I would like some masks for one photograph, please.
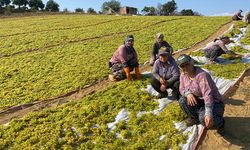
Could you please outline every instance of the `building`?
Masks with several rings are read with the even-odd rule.
[[[137,8],[125,6],[126,7],[121,7],[120,10],[120,15],[137,15]]]

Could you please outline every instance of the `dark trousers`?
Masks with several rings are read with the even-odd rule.
[[[162,92],[160,89],[161,84],[160,81],[158,81],[153,75],[151,79],[151,84],[154,89],[159,93],[163,95],[167,95],[169,93],[166,91]],[[177,96],[180,95],[179,92],[179,86],[180,82],[178,81],[177,81],[172,84],[167,86],[167,88],[171,88],[173,90],[173,94],[175,92]]]
[[[124,70],[125,66],[123,64],[119,63],[113,64],[110,62],[109,61],[109,66],[111,70],[113,75],[114,75],[114,77],[117,81],[126,79],[126,75]],[[134,67],[132,66],[128,66],[130,70],[130,72],[134,70]]]
[[[182,110],[190,117],[197,118],[201,124],[205,125],[205,120],[204,122],[205,114],[205,107],[204,100],[202,99],[197,99],[197,104],[194,106],[192,106],[188,105],[187,100],[187,98],[182,96],[179,100],[179,104]],[[213,115],[214,127],[219,128],[223,126],[224,124],[223,118],[224,110],[224,103],[222,102],[218,102],[220,103],[215,103],[213,107]]]
[[[225,53],[222,49],[212,50],[206,49],[205,52],[205,57],[212,61],[215,61],[215,59],[223,54],[225,54]]]

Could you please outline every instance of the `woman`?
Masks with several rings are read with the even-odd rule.
[[[156,40],[154,44],[153,43],[152,53],[151,51],[150,65],[153,66],[155,61],[158,59],[158,53],[160,48],[163,47],[167,47],[168,50],[171,55],[172,55],[173,51],[173,48],[165,41],[164,40],[164,35],[160,33],[159,32],[156,36]]]
[[[240,14],[244,11],[240,10],[234,14],[232,18],[232,20],[238,21],[236,20],[242,20],[243,16]]]
[[[168,51],[166,51],[166,48],[162,47],[159,52],[159,59],[156,60],[154,64],[152,73],[153,75],[151,80],[151,84],[155,90],[159,93],[160,93],[159,98],[163,98],[168,96],[168,92],[166,91],[169,87],[170,88],[173,90],[172,95],[176,98],[178,99],[179,97],[179,78],[180,74],[178,66]]]
[[[205,57],[208,58],[210,64],[211,63],[215,63],[217,57],[221,56],[222,54],[226,54],[231,55],[229,56],[236,58],[241,56],[237,54],[230,50],[229,51],[225,45],[229,44],[231,42],[229,38],[230,37],[224,36],[220,38],[219,39],[215,39],[213,42],[208,44],[205,49]]]
[[[109,76],[110,80],[116,80],[118,81],[127,78],[128,81],[131,81],[132,79],[130,72],[134,70],[135,70],[135,73],[138,80],[139,78],[140,80],[141,76],[139,69],[139,65],[138,61],[137,54],[133,46],[134,44],[134,39],[133,35],[129,35],[125,40],[124,44],[119,47],[114,53],[109,63],[109,65],[111,68],[113,74]]]
[[[190,56],[183,54],[177,58],[177,63],[183,72],[180,76],[180,87],[179,89],[182,96],[179,100],[179,104],[182,109],[189,117],[186,121],[188,126],[190,126],[199,122],[208,128],[214,127],[217,128],[222,128],[224,125],[224,121],[223,117],[224,111],[224,104],[222,100],[222,97],[210,75],[199,67],[194,66],[194,62]]]

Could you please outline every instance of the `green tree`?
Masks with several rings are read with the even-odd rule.
[[[13,4],[18,6],[19,10],[21,6],[25,6],[29,3],[28,2],[27,0],[13,0]]]
[[[119,10],[121,5],[119,1],[115,0],[111,0],[103,3],[101,8],[103,13],[108,11],[110,9],[116,13],[120,11]]]
[[[9,0],[0,0],[0,5],[1,7],[9,5],[11,1]]]
[[[77,13],[84,13],[84,10],[81,8],[76,8],[75,11]]]
[[[87,13],[90,14],[96,14],[96,11],[92,8],[88,8]]]
[[[156,8],[152,7],[149,7],[145,6],[142,11],[143,14],[146,15],[151,16],[156,15]]]
[[[59,11],[59,4],[57,3],[53,0],[49,0],[46,4],[46,8],[45,9],[46,11],[57,12]]]
[[[161,9],[160,13],[161,11],[161,15],[169,16],[170,15],[175,11],[177,10],[177,5],[175,1],[176,0],[172,0],[162,5]]]
[[[179,13],[183,16],[194,16],[195,15],[192,9],[184,9]]]
[[[43,2],[41,1],[43,0],[29,0],[29,7],[35,10],[39,10],[39,9],[43,10],[45,6]]]

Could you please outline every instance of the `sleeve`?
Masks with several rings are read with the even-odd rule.
[[[129,61],[125,58],[127,58],[126,50],[125,46],[122,46],[118,48],[119,50],[118,49],[119,53],[119,58],[121,62],[124,66],[124,67],[128,66],[127,61]]]
[[[214,101],[212,94],[212,83],[214,82],[209,74],[204,72],[201,76],[199,80],[200,81],[199,84],[200,89],[202,94],[203,100],[204,98],[205,108],[205,116],[208,116],[213,117],[213,112],[212,114],[213,109]]]
[[[221,42],[218,44],[223,51],[227,54],[231,55],[235,55],[236,54],[232,51],[227,49],[228,48],[224,45],[226,44],[224,44]]]
[[[168,47],[171,55],[172,55],[173,51],[173,49],[171,45],[167,42],[166,43],[166,47]]]
[[[166,83],[170,84],[170,85],[179,80],[180,74],[179,68],[178,68],[177,64],[174,64],[174,66],[172,72],[172,77],[166,81],[168,82]]]
[[[185,87],[185,75],[182,73],[180,76],[180,83],[179,90],[181,95],[185,97],[187,97],[187,95],[191,93],[188,88]]]
[[[159,68],[159,61],[156,61],[154,64],[152,72],[152,75],[159,81],[160,81]]]
[[[218,44],[222,50],[226,53],[230,53],[227,51],[229,51],[225,45],[221,40]]]
[[[155,62],[156,59],[156,55],[158,54],[157,50],[158,52],[157,47],[157,43],[154,43],[152,49],[151,53],[151,57]]]

